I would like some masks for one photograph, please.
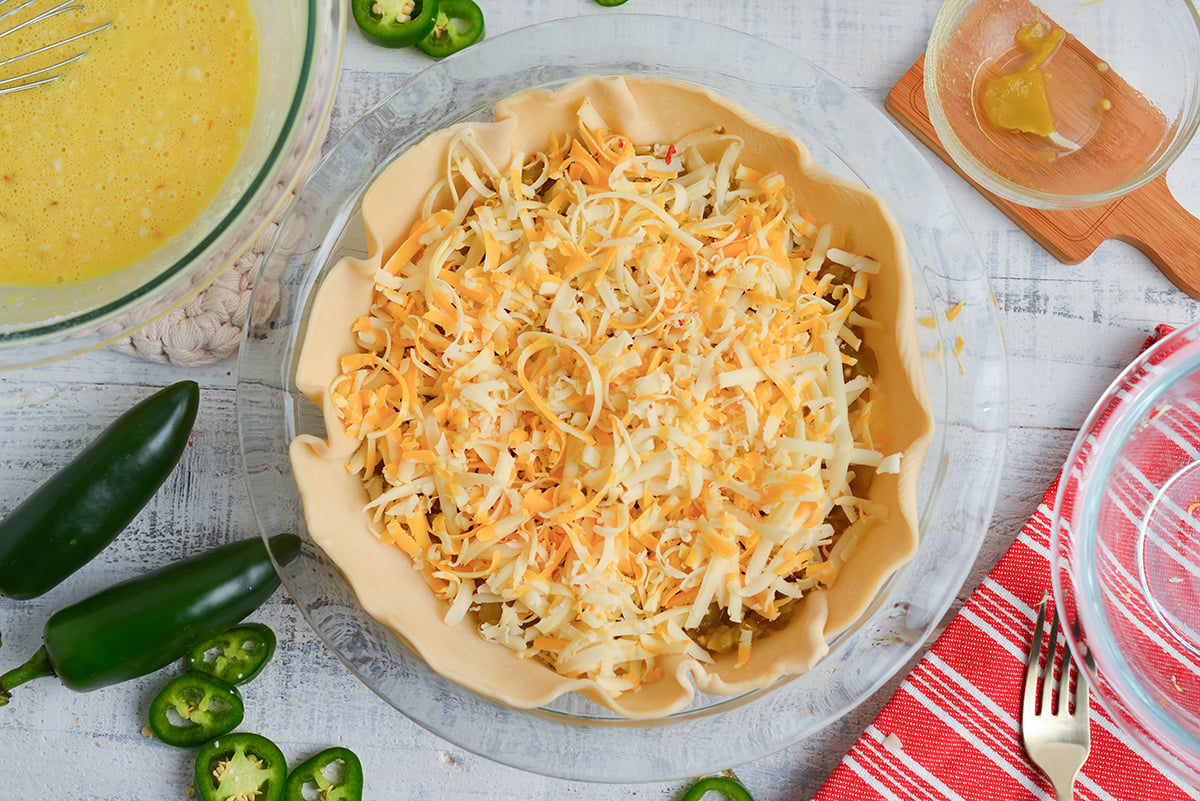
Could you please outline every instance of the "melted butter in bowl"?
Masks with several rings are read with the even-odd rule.
[[[945,58],[957,62],[957,69],[942,71],[939,95],[944,100],[947,117],[961,143],[979,162],[1010,181],[1042,191],[1068,195],[1102,191],[1117,175],[1129,177],[1141,169],[1146,153],[1152,153],[1167,138],[1168,126],[1163,114],[1117,75],[1105,62],[1056,21],[1025,0],[1009,0],[1000,13],[981,3],[951,38]]]
[[[1104,115],[1114,108],[1103,79],[1107,64],[1094,56],[1062,29],[1037,19],[1019,26],[1014,36],[1015,47],[1001,56],[984,62],[977,73],[974,90],[978,123],[992,144],[1016,157],[1047,164],[1080,151],[1098,132]]]
[[[63,68],[60,81],[0,96],[0,181],[6,201],[0,213],[0,285],[40,287],[79,283],[107,276],[152,254],[199,217],[226,183],[247,141],[258,90],[258,31],[248,0],[199,0],[193,3],[134,3],[93,0],[83,12],[61,15],[29,27],[27,34],[0,39],[0,61],[38,45],[112,21],[112,26],[87,38],[87,56]]]
[[[955,164],[979,185],[1005,199],[1027,206],[1046,208],[1082,208],[1099,205],[1151,181],[1171,163],[1195,131],[1200,114],[1197,95],[1200,42],[1200,21],[1189,3],[1166,3],[1152,11],[1133,0],[1107,0],[1103,3],[1079,3],[1060,0],[946,0],[934,26],[924,60],[924,84],[930,119],[941,143]]]

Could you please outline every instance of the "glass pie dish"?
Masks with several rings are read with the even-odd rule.
[[[489,40],[416,75],[353,127],[300,189],[262,266],[258,281],[279,283],[282,299],[276,308],[253,307],[238,367],[238,406],[244,466],[251,498],[263,536],[290,529],[307,538],[301,558],[280,570],[283,582],[317,633],[354,673],[391,705],[426,728],[463,748],[518,768],[569,779],[632,782],[687,777],[755,759],[818,731],[846,713],[899,671],[942,618],[975,558],[995,501],[1007,422],[1005,358],[999,325],[979,256],[928,164],[880,112],[809,62],[766,42],[716,26],[672,18],[605,14],[541,24]],[[507,707],[472,693],[431,670],[394,633],[364,612],[341,572],[308,537],[286,449],[296,434],[323,432],[320,412],[296,388],[294,369],[309,306],[325,275],[342,257],[366,254],[360,207],[363,192],[387,162],[431,132],[460,121],[488,119],[496,102],[526,88],[559,86],[586,75],[654,75],[707,86],[802,139],[823,168],[877,191],[895,214],[905,234],[912,267],[924,368],[937,428],[922,472],[919,494],[921,544],[916,557],[895,574],[856,626],[838,638],[816,670],[737,697],[698,696],[684,711],[658,720],[629,721],[574,695],[532,711]],[[530,66],[526,53],[537,53],[537,66]]]
[[[1113,381],[1082,427],[1071,452],[1057,493],[1051,530],[1052,577],[1057,605],[1074,655],[1102,708],[1137,749],[1165,772],[1192,787],[1200,785],[1200,696],[1195,689],[1200,667],[1200,520],[1196,517],[1200,492],[1200,460],[1194,442],[1200,426],[1200,323],[1159,338]]]

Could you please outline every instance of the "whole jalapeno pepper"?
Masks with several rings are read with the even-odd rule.
[[[201,748],[196,757],[194,773],[194,784],[201,801],[243,801],[248,798],[257,801],[278,801],[282,798],[287,771],[285,758],[278,745],[262,735],[246,732],[237,732],[211,740]]]
[[[709,791],[718,793],[731,801],[753,801],[752,796],[737,780],[727,777],[707,777],[699,780],[688,789],[680,799],[680,801],[700,801]]]
[[[12,598],[27,599],[44,594],[96,556],[131,522],[171,473],[186,448],[199,406],[199,388],[195,381],[182,381],[160,390],[122,414],[68,464],[49,478],[0,522],[0,593]]]
[[[363,793],[363,773],[360,760],[355,753],[343,747],[332,747],[321,751],[303,762],[291,771],[286,781],[283,801],[306,801],[314,797],[326,801],[361,801]]]
[[[257,676],[273,656],[277,645],[276,634],[267,626],[260,623],[246,623],[227,630],[209,639],[192,649],[188,656],[188,671],[208,674],[228,684],[237,685],[245,684]]]
[[[432,29],[416,43],[417,49],[429,56],[440,59],[459,51],[479,41],[484,37],[485,29],[483,12],[473,0],[441,0]]]
[[[237,688],[208,674],[189,672],[178,676],[167,683],[151,702],[148,715],[149,728],[162,743],[177,747],[190,747],[200,745],[220,735],[230,732],[243,721],[245,708],[243,700]]]
[[[12,688],[38,677],[55,676],[66,686],[81,693],[151,673],[184,656],[192,648],[243,619],[261,605],[281,583],[270,557],[284,565],[300,552],[300,539],[291,533],[272,536],[269,549],[257,538],[237,541],[220,546],[114,586],[54,613],[44,625],[42,646],[28,662],[0,676],[0,706],[8,702]]]

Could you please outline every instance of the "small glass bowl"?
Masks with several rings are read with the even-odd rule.
[[[1002,198],[1029,207],[1052,209],[1094,207],[1134,190],[1162,174],[1187,146],[1200,123],[1200,18],[1191,0],[1164,0],[1148,7],[1144,0],[1042,0],[1035,5],[1028,0],[946,0],[936,20],[925,55],[924,81],[930,119],[946,152],[972,181]],[[1050,43],[1052,54],[1039,64],[1031,48],[1016,41],[1019,28],[1040,22],[1042,27],[1029,32]],[[1054,131],[1043,136],[1045,121],[1035,122],[1039,82],[1049,105]],[[994,124],[986,107],[1005,106],[1025,119],[1002,117],[1002,125]],[[1067,35],[1056,47],[1049,37],[1057,28]],[[1039,133],[1019,132],[1014,124]]]
[[[238,363],[237,403],[243,461],[249,495],[262,536],[293,530],[306,541],[299,559],[279,569],[283,583],[319,637],[372,690],[407,717],[459,747],[520,769],[567,779],[607,782],[663,781],[695,776],[756,759],[811,735],[844,716],[903,668],[948,610],[977,555],[995,502],[1007,428],[1007,371],[1001,331],[981,258],[945,190],[926,161],[879,110],[809,62],[785,49],[726,28],[679,18],[606,13],[539,24],[489,39],[418,73],[351,128],[297,193],[261,266],[255,286],[280,286],[278,305],[253,303]],[[830,653],[810,672],[740,697],[698,696],[689,708],[663,719],[631,722],[572,694],[533,711],[501,705],[467,690],[433,671],[388,628],[364,612],[345,577],[308,535],[287,449],[298,433],[325,435],[320,411],[297,389],[293,372],[311,304],[327,273],[341,258],[366,256],[360,199],[377,174],[400,153],[434,131],[465,120],[490,120],[495,102],[532,87],[556,87],[587,75],[653,75],[704,85],[801,138],[821,167],[875,190],[894,214],[906,237],[917,305],[920,344],[936,425],[917,491],[921,543],[916,556],[896,573],[854,628],[832,642]],[[961,301],[961,313],[947,315]]]
[[[1104,710],[1162,769],[1191,786],[1200,786],[1200,323],[1165,336],[1133,362],[1111,385],[1083,426],[1068,459],[1057,496],[1052,523],[1051,550],[1054,593],[1074,653]]]
[[[249,0],[258,24],[260,67],[258,95],[246,145],[224,186],[196,222],[146,258],[105,277],[77,284],[40,288],[0,286],[0,369],[22,367],[65,358],[104,345],[143,326],[200,292],[250,247],[277,216],[313,162],[326,132],[340,70],[345,28],[345,3],[340,0]]]

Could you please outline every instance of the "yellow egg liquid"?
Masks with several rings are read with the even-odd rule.
[[[230,174],[246,142],[256,99],[259,67],[257,27],[247,0],[89,0],[85,10],[61,15],[0,40],[0,60],[111,20],[112,27],[85,38],[86,57],[58,70],[63,78],[50,84],[0,96],[0,285],[40,287],[82,282],[108,275],[149,255],[192,223],[206,208]],[[37,65],[36,59],[25,59],[1,69],[0,80]],[[59,59],[76,52],[70,44],[57,52]]]

